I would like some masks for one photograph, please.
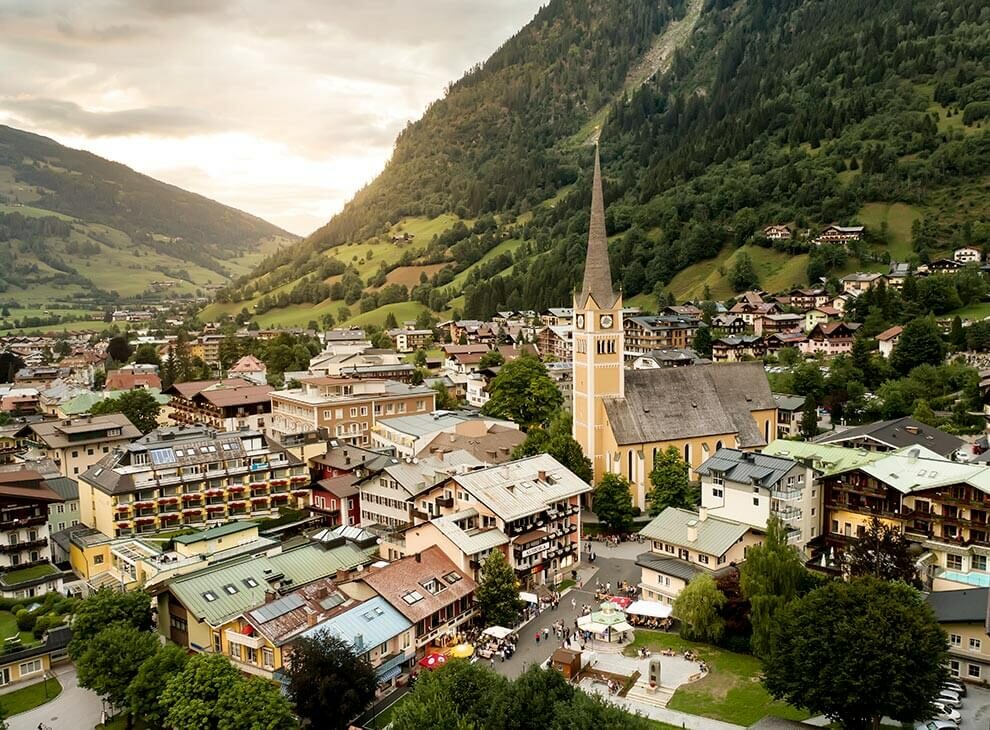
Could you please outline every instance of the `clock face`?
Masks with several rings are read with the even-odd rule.
[[[601,320],[600,320],[602,328],[611,328],[613,323],[613,319],[611,315],[606,314],[601,316]]]
[[[579,314],[576,318],[576,325],[578,329],[583,329],[585,325],[585,319],[584,315]]]

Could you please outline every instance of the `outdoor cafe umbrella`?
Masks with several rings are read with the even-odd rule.
[[[418,662],[421,666],[431,670],[444,666],[447,662],[447,658],[445,655],[434,652],[426,655]]]
[[[455,646],[449,653],[450,657],[457,658],[470,658],[474,652],[474,645],[467,643],[463,643]]]

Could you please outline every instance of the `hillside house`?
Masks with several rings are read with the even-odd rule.
[[[861,324],[842,321],[816,325],[808,334],[806,342],[802,343],[801,350],[805,355],[823,354],[827,356],[832,356],[851,352],[854,337]]]

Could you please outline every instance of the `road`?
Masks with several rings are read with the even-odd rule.
[[[93,692],[78,686],[75,667],[69,663],[58,668],[55,672],[63,688],[61,694],[53,700],[32,710],[10,717],[7,722],[10,730],[37,730],[40,723],[54,730],[89,730],[101,722],[102,700]]]

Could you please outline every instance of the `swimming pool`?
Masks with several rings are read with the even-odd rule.
[[[982,587],[986,587],[990,586],[990,574],[980,573],[966,573],[944,570],[935,577],[956,582]]]

